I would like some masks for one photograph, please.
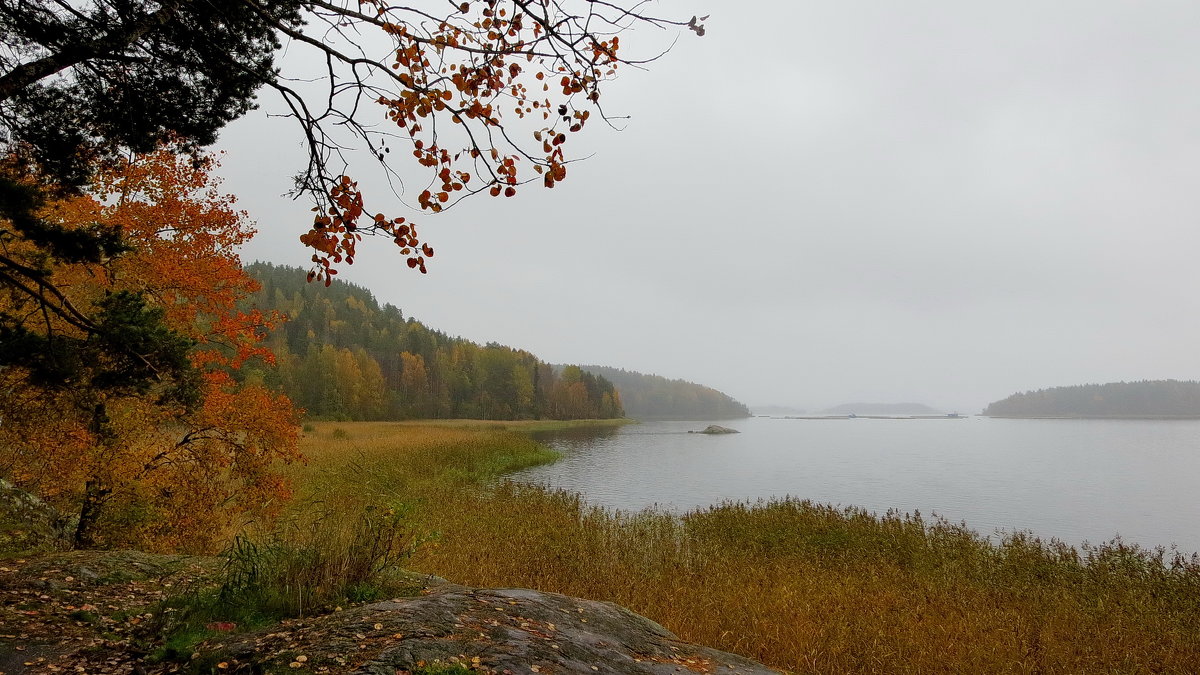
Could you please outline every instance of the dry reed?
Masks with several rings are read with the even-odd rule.
[[[960,525],[899,514],[878,515],[791,499],[724,504],[678,516],[660,512],[615,513],[587,506],[576,494],[494,480],[505,471],[548,460],[543,450],[516,431],[485,426],[394,424],[322,424],[305,440],[312,463],[298,473],[307,493],[341,494],[414,504],[417,528],[438,533],[436,544],[423,547],[412,561],[416,569],[474,585],[522,586],[620,603],[665,625],[685,639],[736,652],[789,671],[809,673],[966,673],[1196,672],[1200,659],[1200,561],[1113,543],[1081,551],[1021,534],[995,545]]]

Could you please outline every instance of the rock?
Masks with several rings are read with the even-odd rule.
[[[90,582],[98,580],[100,576],[99,574],[88,567],[84,566],[80,566],[75,569],[75,575],[82,580]]]
[[[538,673],[673,674],[681,672],[716,672],[734,674],[762,674],[778,672],[742,657],[681,641],[667,629],[618,605],[523,589],[474,589],[451,584],[437,589],[427,595],[371,604],[308,620],[283,631],[278,627],[238,636],[202,651],[201,663],[226,663],[225,672],[282,672],[302,654],[305,667],[359,675],[387,675],[418,670],[438,663],[488,673]]]
[[[695,433],[715,435],[722,434],[727,434],[740,433],[738,430],[714,424],[715,425],[710,425],[701,431],[690,431],[687,433]]]
[[[35,551],[63,550],[70,547],[70,521],[54,508],[37,497],[0,478],[0,553],[17,553]]]

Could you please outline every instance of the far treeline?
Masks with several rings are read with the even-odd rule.
[[[687,381],[639,373],[605,366],[583,365],[582,369],[612,382],[619,392],[627,415],[639,419],[668,419],[701,420],[742,418],[750,416],[750,411],[745,405],[714,389]]]
[[[525,351],[491,343],[484,346],[430,329],[388,303],[381,307],[369,290],[336,280],[329,285],[306,283],[305,270],[256,262],[245,268],[262,286],[249,303],[264,313],[279,312],[289,319],[271,334],[266,343],[276,356],[276,365],[246,366],[244,376],[280,390],[311,417],[342,420],[381,420],[426,418],[521,419],[591,419],[623,417],[622,401],[611,381],[573,366],[557,369]]]
[[[1125,382],[1058,387],[1015,394],[1003,400],[992,403],[983,411],[984,415],[1006,417],[1167,417],[1200,418],[1200,382],[1168,380]]]

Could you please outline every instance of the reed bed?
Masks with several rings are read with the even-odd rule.
[[[318,424],[305,440],[311,463],[296,473],[305,493],[412,505],[413,527],[435,538],[413,554],[412,568],[471,585],[527,587],[616,602],[662,623],[685,639],[746,655],[772,666],[798,673],[1092,673],[1195,673],[1200,666],[1200,560],[1114,543],[1080,550],[1020,533],[993,544],[961,525],[897,513],[879,515],[792,499],[722,504],[679,516],[652,510],[632,514],[589,507],[575,494],[498,480],[506,471],[554,459],[515,426],[355,424]]]

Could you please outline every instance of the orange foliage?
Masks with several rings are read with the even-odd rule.
[[[197,165],[164,149],[99,172],[90,193],[49,203],[42,216],[69,229],[101,223],[117,226],[132,250],[101,264],[51,263],[55,281],[76,306],[87,306],[108,293],[123,290],[143,293],[150,304],[163,310],[166,325],[195,342],[189,356],[198,374],[199,403],[188,405],[163,399],[161,391],[119,394],[81,387],[67,391],[39,388],[20,367],[0,371],[0,473],[78,513],[90,501],[98,507],[96,543],[113,546],[139,545],[156,550],[211,551],[236,516],[269,513],[290,495],[289,487],[272,469],[277,463],[298,460],[298,413],[287,398],[258,386],[238,384],[232,374],[249,358],[272,359],[261,340],[280,316],[238,310],[237,303],[258,288],[243,271],[235,248],[255,234],[245,214],[235,209],[233,197],[219,194],[210,175],[211,159]],[[36,248],[11,240],[8,253],[31,255]],[[36,330],[45,317],[30,317],[28,329]],[[62,324],[54,329],[68,335],[73,328]],[[104,410],[99,430],[95,409]]]

